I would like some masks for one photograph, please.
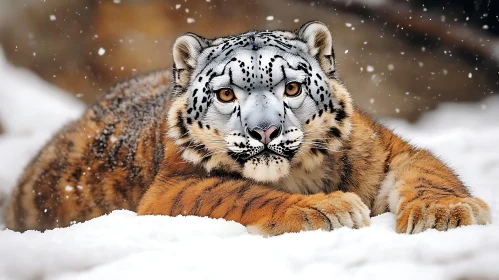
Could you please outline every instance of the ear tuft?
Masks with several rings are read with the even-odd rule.
[[[191,33],[186,33],[188,34],[183,35],[176,40],[173,47],[174,75],[174,79],[176,84],[183,87],[187,86],[191,74],[193,70],[196,66],[197,60],[202,50],[208,46],[209,42],[205,39],[195,34]]]
[[[313,56],[317,59],[325,73],[329,75],[333,75],[335,71],[335,61],[332,37],[330,32],[328,28],[322,23],[318,21],[312,21],[305,24],[296,31],[297,36],[307,44],[309,50],[309,54]]]

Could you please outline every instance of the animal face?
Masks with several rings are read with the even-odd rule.
[[[174,57],[176,69],[175,79],[180,95],[170,113],[170,127],[184,128],[181,132],[173,129],[171,134],[184,149],[183,157],[194,163],[202,163],[208,170],[220,168],[241,173],[245,177],[260,181],[276,181],[288,175],[293,167],[309,156],[324,154],[334,141],[337,146],[342,135],[338,123],[346,119],[346,100],[338,98],[335,94],[335,74],[331,35],[322,23],[309,23],[294,33],[278,31],[268,32],[252,32],[210,41],[191,34],[178,38],[174,48]]]

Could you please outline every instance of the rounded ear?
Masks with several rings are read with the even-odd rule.
[[[205,48],[209,45],[209,41],[204,38],[192,33],[187,33],[176,39],[173,48],[174,74],[174,79],[176,84],[185,87],[189,83],[189,79],[191,74],[193,70],[196,66],[197,59],[201,52]]]
[[[309,54],[313,56],[317,59],[320,64],[322,68],[328,76],[332,76],[335,71],[335,60],[332,37],[330,31],[322,22],[316,21],[305,23],[305,24],[295,31],[299,39],[303,40],[307,45],[309,50]]]

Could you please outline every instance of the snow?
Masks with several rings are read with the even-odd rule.
[[[389,213],[372,218],[372,226],[358,230],[344,228],[330,232],[319,231],[290,234],[268,238],[248,234],[245,227],[234,222],[195,217],[138,216],[131,211],[120,211],[69,227],[45,232],[28,231],[22,234],[8,230],[0,230],[0,279],[235,279],[314,279],[325,276],[337,279],[357,279],[372,278],[395,279],[449,279],[462,278],[499,279],[499,273],[499,196],[499,147],[499,96],[493,96],[475,104],[444,104],[435,111],[428,113],[414,125],[401,120],[384,120],[386,124],[414,144],[432,150],[458,172],[465,183],[471,186],[474,193],[488,202],[492,210],[493,223],[489,225],[464,227],[446,232],[432,230],[416,235],[395,234],[395,217]],[[0,53],[0,120],[6,132],[0,135],[0,200],[10,192],[23,167],[50,136],[64,123],[79,116],[84,106],[76,99],[70,97],[26,71],[7,64]],[[65,190],[70,191],[79,186],[67,186]]]

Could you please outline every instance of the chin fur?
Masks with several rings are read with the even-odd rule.
[[[260,155],[250,159],[244,164],[243,171],[243,177],[250,178],[262,182],[275,182],[284,177],[288,175],[290,171],[290,165],[288,160],[282,157],[275,155]]]

